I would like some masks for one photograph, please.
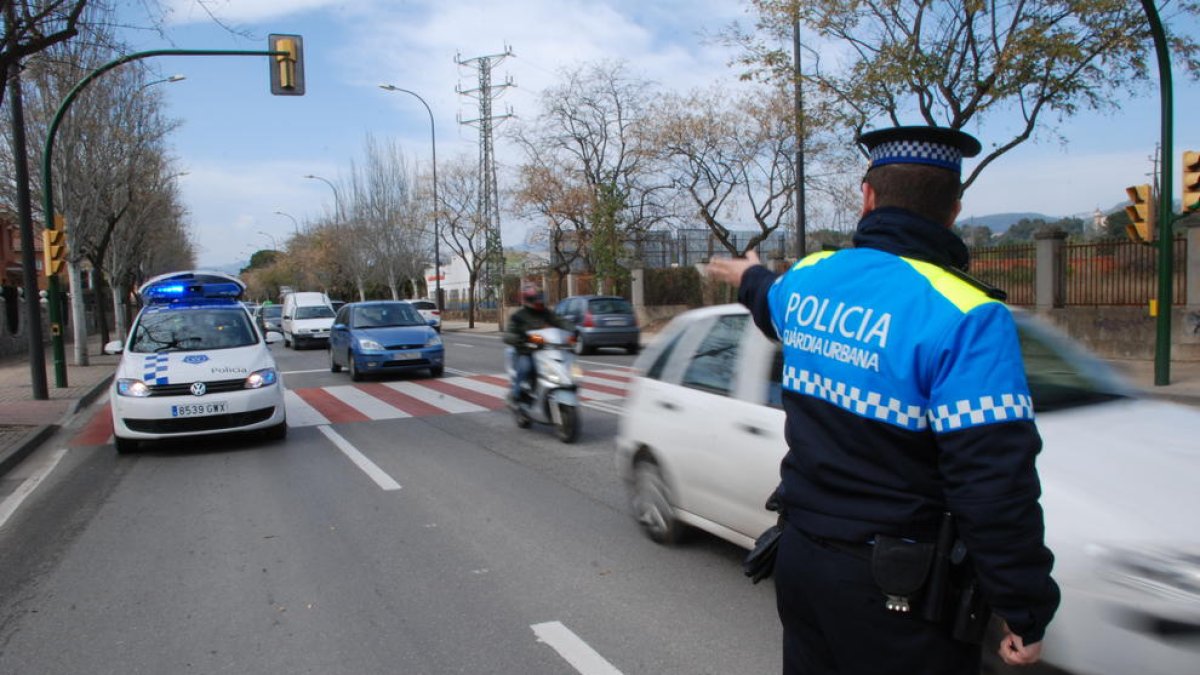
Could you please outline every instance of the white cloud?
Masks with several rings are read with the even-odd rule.
[[[293,15],[340,4],[340,0],[165,0],[164,6],[168,12],[168,23],[175,25],[183,25],[212,21],[214,17],[223,23],[230,24],[250,23]]]

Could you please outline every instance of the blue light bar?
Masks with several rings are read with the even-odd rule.
[[[150,304],[158,304],[215,300],[233,301],[241,297],[245,290],[245,285],[237,278],[227,274],[216,272],[179,272],[159,276],[148,281],[138,290],[144,302]]]

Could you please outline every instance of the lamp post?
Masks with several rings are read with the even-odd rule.
[[[258,234],[268,238],[272,244],[272,251],[276,252],[279,250],[276,242],[276,238],[272,235],[263,231],[258,231]]]
[[[292,221],[294,228],[294,233],[297,237],[300,234],[297,219],[292,215],[282,211],[277,210],[272,213],[284,216],[288,218]]]
[[[308,174],[302,177],[309,179],[313,179],[321,181],[328,185],[333,192],[335,201],[335,222],[340,220],[341,211],[340,202],[340,197],[337,188],[332,182],[325,178],[317,175]]]
[[[430,108],[426,101],[419,95],[412,91],[389,84],[381,84],[379,88],[389,91],[395,91],[409,94],[417,99],[425,108],[429,117],[431,137],[433,196],[433,207],[435,272],[435,303],[440,311],[443,306],[441,287],[440,250],[440,231],[438,215],[439,209],[439,203],[437,193],[438,182],[437,177],[436,142],[435,122]]]
[[[155,85],[163,83],[172,83],[185,80],[187,76],[180,74],[175,74],[168,77],[151,81],[140,86],[137,91],[141,91]]]

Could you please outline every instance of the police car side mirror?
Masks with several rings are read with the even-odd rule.
[[[264,337],[266,344],[273,344],[281,341],[285,338],[282,333],[275,331],[267,331]]]
[[[102,349],[103,353],[108,354],[119,354],[123,352],[123,343],[116,339],[115,341],[111,341],[105,344]]]

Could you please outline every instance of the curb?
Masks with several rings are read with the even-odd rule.
[[[38,426],[25,435],[16,445],[4,451],[4,455],[0,457],[0,476],[7,474],[56,432],[60,429],[64,421],[89,405],[104,392],[112,380],[115,373],[107,376],[94,385],[70,406],[58,423]]]
[[[22,461],[38,447],[60,427],[56,424],[38,426],[30,432],[20,441],[8,451],[7,455],[0,458],[0,476],[6,474]]]

